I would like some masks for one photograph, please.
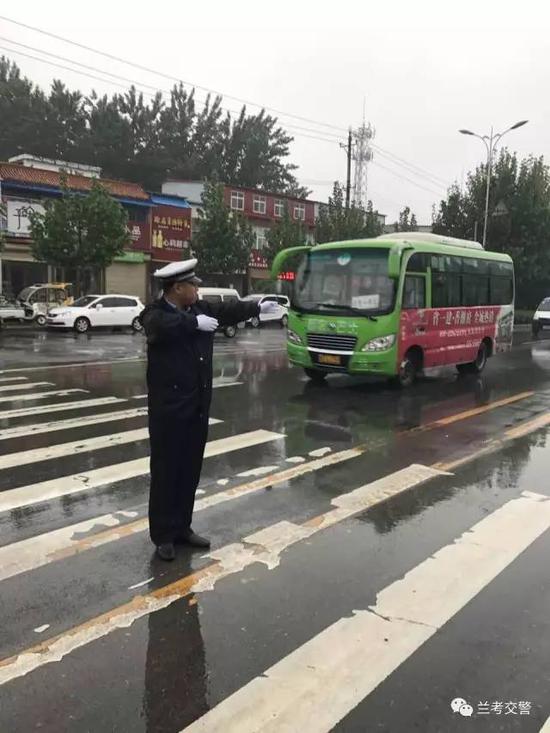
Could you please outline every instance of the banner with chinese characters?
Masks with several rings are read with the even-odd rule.
[[[400,361],[410,348],[422,349],[424,367],[471,363],[476,359],[483,343],[488,354],[508,351],[511,347],[514,315],[512,305],[504,306],[478,306],[428,309],[404,308],[401,313],[399,333],[399,357]]]
[[[268,263],[266,259],[263,255],[260,250],[256,249],[252,249],[250,254],[249,263],[249,267],[261,269],[268,269]]]
[[[152,211],[152,234],[151,251],[153,260],[160,260],[175,261],[183,259],[190,255],[191,223],[191,209],[165,205],[155,205]]]
[[[145,252],[150,250],[151,241],[150,234],[150,224],[148,220],[142,221],[135,221],[129,220],[127,226],[131,242],[129,247],[133,250],[137,250]]]

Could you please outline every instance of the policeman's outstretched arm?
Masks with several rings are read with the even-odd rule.
[[[260,315],[260,308],[257,303],[249,301],[237,301],[231,302],[208,303],[209,311],[211,316],[218,319],[220,326],[236,325],[241,322],[246,321],[250,318]]]
[[[147,339],[148,343],[161,343],[167,341],[172,341],[180,337],[187,336],[197,331],[199,326],[197,316],[191,313],[179,312],[168,312],[159,308],[146,308],[141,318]]]

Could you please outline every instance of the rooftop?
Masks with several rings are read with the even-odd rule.
[[[0,162],[0,180],[6,183],[11,183],[33,187],[60,188],[61,182],[61,173],[54,171],[41,169],[15,163]],[[139,184],[102,178],[95,178],[67,173],[67,182],[70,188],[77,191],[90,191],[94,182],[98,182],[108,190],[114,197],[127,198],[145,201],[149,201],[149,196]]]

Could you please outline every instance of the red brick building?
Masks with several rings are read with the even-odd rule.
[[[256,245],[250,256],[248,277],[251,281],[257,279],[269,279],[268,265],[261,252],[267,244],[267,233],[272,226],[283,218],[286,209],[292,219],[302,222],[307,232],[308,241],[314,241],[316,213],[316,203],[310,200],[243,187],[224,185],[224,200],[231,209],[243,215],[252,225],[256,239]],[[203,182],[176,180],[170,180],[162,185],[162,193],[180,196],[188,200],[192,210],[192,235],[198,224],[198,212],[201,206],[201,199],[204,186]]]

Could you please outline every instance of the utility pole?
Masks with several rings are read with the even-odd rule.
[[[348,133],[348,140],[347,145],[340,143],[340,147],[346,151],[347,161],[346,191],[346,210],[349,209],[350,204],[351,192],[351,172],[352,150],[352,131],[350,126]]]

